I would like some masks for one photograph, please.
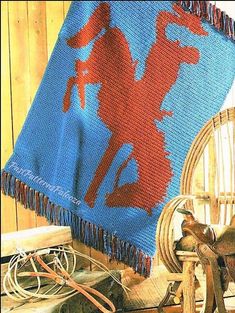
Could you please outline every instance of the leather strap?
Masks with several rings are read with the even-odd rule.
[[[29,258],[34,258],[41,266],[47,272],[21,272],[20,275],[21,276],[42,277],[46,277],[53,280],[58,284],[62,285],[66,285],[72,288],[82,294],[100,310],[101,312],[106,313],[112,313],[116,312],[116,310],[114,304],[106,297],[101,293],[95,289],[91,287],[81,284],[76,283],[71,277],[67,271],[61,266],[57,266],[58,270],[59,273],[56,272],[49,267],[42,259],[38,254],[33,254],[35,255],[30,255]],[[95,299],[92,295],[96,296],[110,307],[111,310],[106,309],[99,301]]]

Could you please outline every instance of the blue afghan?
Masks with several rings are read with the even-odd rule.
[[[173,197],[179,194],[180,179],[185,158],[195,137],[206,121],[219,111],[230,89],[235,76],[234,22],[206,1],[108,1],[74,1],[63,25],[44,76],[14,150],[2,173],[2,191],[56,224],[71,226],[74,236],[86,244],[108,254],[111,258],[123,261],[142,274],[148,276],[155,251],[155,236],[157,221],[164,205]]]

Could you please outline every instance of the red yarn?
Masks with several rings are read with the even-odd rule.
[[[85,107],[85,84],[101,83],[101,88],[98,94],[99,105],[98,115],[112,133],[106,150],[97,168],[93,179],[86,194],[85,200],[92,208],[97,198],[97,192],[117,153],[124,143],[133,145],[133,150],[128,160],[126,160],[116,173],[116,181],[113,192],[107,195],[106,204],[111,207],[135,207],[145,209],[149,214],[155,205],[162,202],[172,175],[171,165],[165,149],[164,133],[155,125],[155,121],[160,121],[166,116],[173,114],[160,109],[166,95],[177,80],[181,63],[197,64],[199,57],[199,50],[193,47],[181,47],[179,41],[174,42],[168,39],[165,32],[168,25],[172,23],[186,27],[193,33],[199,35],[208,35],[203,29],[199,17],[190,15],[175,3],[173,7],[178,16],[166,11],[160,12],[157,18],[156,27],[157,39],[152,46],[146,60],[145,71],[141,80],[135,80],[135,69],[137,62],[132,60],[128,42],[119,28],[110,28],[106,26],[110,15],[108,8],[108,3],[99,6],[90,18],[88,22],[75,36],[68,40],[68,44],[78,48],[87,43],[97,35],[103,27],[107,28],[106,32],[96,40],[88,60],[84,62],[77,60],[76,65],[77,76],[69,79],[64,100],[64,111],[69,110],[71,89],[76,83],[81,101],[81,108]],[[118,181],[122,171],[126,167],[128,162],[132,158],[136,160],[138,168],[138,177],[137,182],[118,186]]]

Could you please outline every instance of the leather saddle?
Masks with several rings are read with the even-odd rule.
[[[231,220],[230,225],[224,227],[223,231],[220,235],[216,235],[214,228],[209,225],[203,224],[196,220],[191,211],[183,209],[176,210],[184,215],[184,220],[181,227],[182,227],[183,236],[177,244],[177,249],[183,250],[196,251],[201,262],[206,275],[206,293],[204,305],[204,313],[213,313],[217,306],[218,313],[226,313],[226,311],[223,296],[224,292],[227,290],[229,281],[235,281],[235,214]]]

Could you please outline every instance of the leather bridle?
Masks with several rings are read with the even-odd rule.
[[[18,255],[13,256],[9,263],[7,272],[3,280],[3,286],[4,290],[9,297],[15,301],[20,302],[32,302],[41,299],[54,299],[71,297],[74,293],[81,293],[103,313],[112,313],[116,312],[114,304],[105,296],[100,292],[88,285],[77,283],[72,277],[76,267],[76,255],[87,259],[107,273],[119,284],[123,287],[124,291],[130,290],[120,282],[107,267],[100,262],[75,250],[69,246],[58,246],[60,247],[40,250],[32,253],[27,254],[21,251]],[[18,277],[35,277],[37,281],[37,287],[32,291],[27,290],[21,286],[18,280]],[[42,278],[52,279],[56,284],[50,288],[45,292],[41,292]],[[43,256],[51,254],[54,253],[53,261],[49,263],[45,263]],[[20,271],[29,261],[33,271]],[[70,287],[72,289],[65,292],[61,292],[64,286]],[[62,254],[65,264],[62,264],[62,262],[58,256]],[[73,258],[72,267],[69,261],[69,254]],[[100,301],[109,306],[110,310],[106,309]],[[40,272],[38,269],[38,264],[40,267]]]

